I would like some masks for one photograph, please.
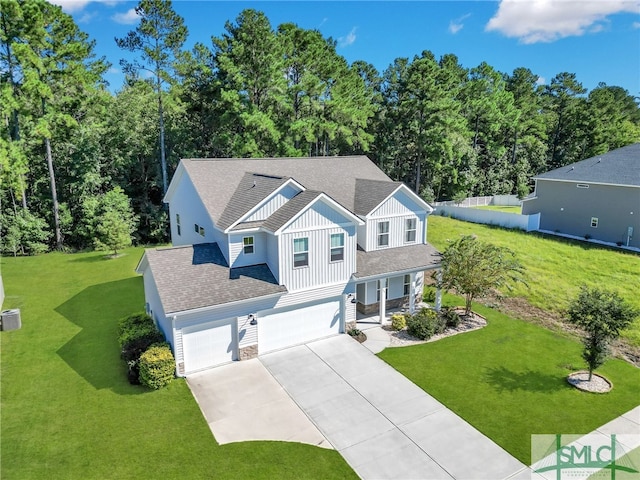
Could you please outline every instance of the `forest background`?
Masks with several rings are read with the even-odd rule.
[[[473,195],[516,194],[522,198],[531,192],[533,175],[640,141],[640,110],[637,99],[623,88],[602,83],[588,92],[573,72],[560,72],[545,85],[539,85],[538,76],[524,65],[510,72],[501,72],[484,62],[472,68],[464,67],[454,53],[437,56],[427,50],[411,58],[397,58],[382,73],[365,61],[348,62],[337,52],[335,40],[291,23],[272,25],[264,13],[248,8],[226,23],[224,34],[185,50],[188,28],[167,0],[142,0],[136,8],[140,21],[127,36],[115,40],[134,60],[121,62],[127,77],[121,89],[111,92],[104,77],[110,63],[94,54],[95,43],[61,8],[39,0],[0,0],[0,219],[3,253],[34,254],[53,249],[76,250],[103,246],[105,233],[131,234],[138,245],[168,241],[168,217],[161,200],[180,158],[367,155],[393,179],[405,182],[427,201],[458,199]]]

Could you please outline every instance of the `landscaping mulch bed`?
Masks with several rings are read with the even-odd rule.
[[[440,339],[455,335],[480,329],[487,325],[486,318],[472,311],[468,317],[464,315],[464,309],[456,309],[460,316],[460,324],[455,328],[447,328],[443,333],[435,335],[427,340],[421,340],[412,336],[407,332],[406,328],[399,331],[394,331],[390,325],[386,325],[381,328],[388,331],[391,339],[390,347],[398,347],[419,344],[436,341]]]
[[[568,383],[581,390],[593,393],[608,393],[612,388],[612,383],[605,378],[593,372],[591,381],[588,381],[589,374],[588,371],[580,371],[570,374],[567,378]]]

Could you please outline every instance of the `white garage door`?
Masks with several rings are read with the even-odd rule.
[[[183,331],[183,349],[185,368],[185,373],[191,373],[214,366],[232,361],[236,358],[235,325],[235,320],[228,319],[197,326]]]
[[[264,353],[340,333],[340,300],[336,299],[325,303],[293,308],[278,312],[270,313],[258,313],[258,337],[259,353]]]

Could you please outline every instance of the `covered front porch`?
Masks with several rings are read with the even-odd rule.
[[[365,326],[369,324],[376,325],[388,323],[392,314],[398,312],[413,312],[426,305],[423,301],[424,276],[440,268],[440,253],[427,243],[411,246],[365,252],[359,249],[357,253],[357,271],[354,275],[356,311],[356,323]],[[438,289],[435,304],[430,306],[440,309],[441,293]]]

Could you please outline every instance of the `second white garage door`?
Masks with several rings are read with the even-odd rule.
[[[258,312],[258,342],[260,354],[287,347],[336,334],[340,332],[340,298],[323,303],[298,307],[272,313]]]
[[[230,319],[210,323],[183,330],[183,346],[185,369],[186,374],[201,370],[232,361],[236,359],[235,320]]]

